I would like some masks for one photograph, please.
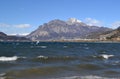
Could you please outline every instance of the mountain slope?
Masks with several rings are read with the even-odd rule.
[[[24,37],[11,36],[9,36],[6,34],[2,32],[0,32],[0,41],[30,41],[30,40]]]
[[[103,33],[105,34],[100,35],[100,39],[103,40],[107,40],[120,41],[120,27],[117,28],[117,29],[110,31]]]
[[[78,39],[89,38],[87,37],[90,33],[95,32],[103,32],[111,30],[111,29],[103,27],[91,26],[88,25],[82,22],[81,21],[74,18],[71,18],[67,21],[63,21],[58,19],[54,20],[51,21],[40,26],[39,27],[39,28],[34,31],[27,36],[27,38],[29,38],[33,40],[55,40],[70,39],[76,39],[80,38]]]

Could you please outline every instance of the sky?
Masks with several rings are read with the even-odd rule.
[[[107,27],[115,29],[116,28],[119,26],[120,26],[120,0],[0,0],[0,31],[1,31],[7,34],[11,35],[15,34],[19,34],[23,35],[28,34],[33,31],[35,30],[41,25],[55,19],[58,19],[66,21],[69,18],[76,18],[89,25],[94,25]]]

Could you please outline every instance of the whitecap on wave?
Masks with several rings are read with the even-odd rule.
[[[39,46],[42,48],[47,48],[47,46]]]
[[[67,48],[69,46],[63,46],[63,48]]]
[[[3,77],[7,74],[5,73],[1,73],[0,75],[0,79],[5,79],[7,77]]]
[[[18,57],[17,56],[9,57],[2,56],[1,58],[0,56],[0,61],[14,61],[18,59]]]
[[[42,58],[47,59],[49,57],[41,55],[36,58]]]
[[[70,77],[66,77],[54,78],[51,79],[120,79],[120,78],[109,78],[97,76],[72,76]]]
[[[6,75],[6,73],[2,73],[1,72],[0,77]]]
[[[103,58],[106,59],[107,59],[114,56],[115,55],[111,55],[103,54],[99,56]]]
[[[6,77],[0,77],[0,79],[6,79]]]
[[[114,57],[114,55],[113,55],[101,54],[102,55],[94,56],[92,57],[99,58],[108,59],[112,57]]]

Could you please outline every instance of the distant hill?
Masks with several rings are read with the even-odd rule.
[[[101,33],[112,30],[110,28],[102,27],[94,26],[90,26],[82,22],[81,21],[74,18],[70,18],[70,19],[67,20],[69,21],[63,21],[58,19],[54,20],[53,20],[38,27],[38,29],[37,29],[28,35],[27,38],[30,38],[32,40],[55,40],[70,39],[83,39],[87,38],[87,39],[91,38],[90,36],[97,33]]]
[[[5,33],[1,32],[0,33],[0,37],[6,37],[7,35]]]
[[[117,29],[110,31],[104,33],[100,35],[100,39],[103,40],[107,40],[120,41],[120,25]]]
[[[27,38],[23,37],[11,36],[8,35],[2,32],[0,32],[0,41],[31,41]]]

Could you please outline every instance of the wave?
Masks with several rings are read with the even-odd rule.
[[[1,72],[0,77],[6,75],[6,73],[2,73]]]
[[[63,46],[63,48],[67,48],[69,46]]]
[[[6,79],[6,77],[0,77],[0,79]]]
[[[44,49],[48,47],[46,46],[30,46],[30,48],[43,48]]]
[[[39,55],[41,56],[36,57],[39,58],[47,59],[49,57],[45,56]]]
[[[47,46],[40,46],[40,48],[47,48]]]
[[[89,75],[91,76],[76,76],[66,77],[54,78],[50,78],[53,79],[120,79],[120,78],[109,78],[105,77],[95,76]]]
[[[107,59],[114,56],[115,55],[111,55],[103,54],[99,56],[104,57],[102,58]]]
[[[74,71],[74,67],[68,66],[52,66],[40,67],[30,68],[19,70],[13,70],[6,72],[5,76],[1,76],[4,77],[6,77],[12,79],[114,79],[120,79],[120,78],[119,73],[111,71],[106,72],[110,74],[109,75],[113,74],[114,73],[116,74],[114,75],[118,74],[118,76],[119,78],[116,78],[117,77],[115,76],[115,78],[113,78],[113,76],[109,77],[111,76],[105,76],[106,77],[101,76],[91,75],[92,73],[91,71],[96,70],[94,71],[101,70],[101,67],[95,67],[98,65],[91,65],[87,64],[85,65],[79,66],[83,69],[84,68],[84,69],[86,68],[87,70],[91,68],[93,69],[88,73],[90,73],[89,75],[85,76],[82,75],[82,72],[85,72],[82,70],[80,71],[81,75],[78,76],[71,76],[63,77],[64,74],[64,76],[68,75],[72,74],[72,72],[76,71],[76,69],[79,71],[78,67],[77,69],[76,67]],[[88,67],[84,67],[85,66],[86,66],[89,65]],[[51,76],[51,78],[47,78],[50,76]],[[69,73],[70,73],[70,74],[66,74]],[[77,72],[76,74],[78,75]],[[107,73],[102,73],[105,74]],[[41,78],[44,77],[46,78]],[[37,77],[39,78],[36,78]]]
[[[5,61],[3,62],[8,61],[15,61],[19,59],[28,59],[32,60],[30,59],[34,60],[38,60],[42,61],[40,60],[51,61],[72,61],[76,60],[85,61],[92,61],[97,58],[98,59],[108,59],[114,57],[114,55],[100,54],[102,55],[95,55],[91,56],[93,55],[89,56],[82,56],[84,57],[78,56],[44,56],[42,55],[34,57],[31,58],[30,56],[30,58],[25,56],[14,56],[10,57],[2,56],[0,57],[0,61]]]
[[[9,57],[2,56],[1,58],[0,56],[0,61],[15,61],[19,58],[17,56]]]
[[[93,70],[91,71],[96,70],[94,71],[98,70],[101,70],[105,68],[101,66],[96,64],[90,64],[86,63],[88,64],[80,64],[76,65],[79,69],[86,70]]]
[[[6,79],[6,77],[3,77],[7,74],[5,73],[1,73],[0,75],[0,79]]]
[[[37,57],[37,60],[41,60],[52,61],[64,61],[71,60],[75,60],[80,59],[78,57],[74,56],[43,56],[41,55]]]
[[[114,57],[114,55],[113,55],[101,54],[102,55],[94,56],[92,57],[99,58],[108,59],[112,57]]]
[[[36,79],[42,79],[40,78],[42,77],[46,77],[50,75],[56,75],[61,73],[59,72],[62,72],[67,69],[70,69],[68,67],[64,66],[58,66],[60,67],[55,66],[53,67],[45,67],[35,68],[31,68],[19,70],[13,70],[6,72],[5,78],[6,77],[11,79],[15,79],[13,78],[18,79],[35,79],[37,78],[35,77],[40,77]]]

